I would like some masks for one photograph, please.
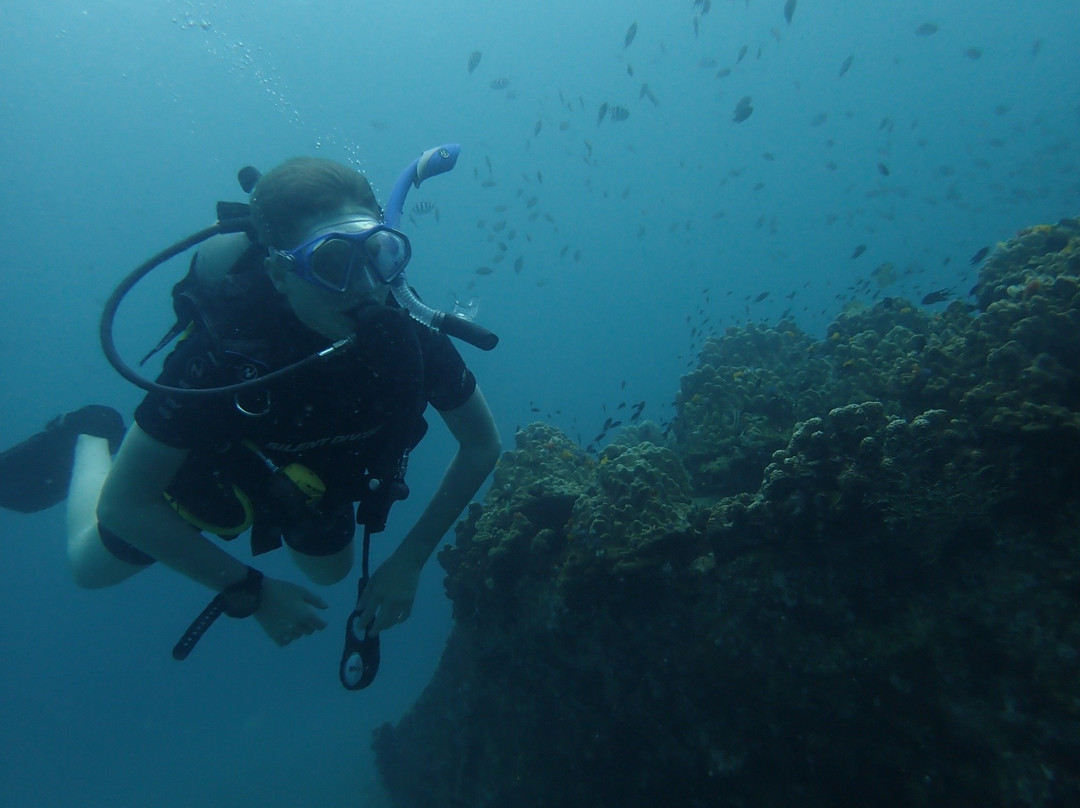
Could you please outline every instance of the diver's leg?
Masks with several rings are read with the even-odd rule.
[[[111,466],[109,440],[82,433],[77,439],[72,477],[67,500],[67,545],[69,561],[76,584],[88,588],[98,588],[113,585],[126,579],[147,566],[124,562],[106,548],[99,534],[96,512],[99,496]]]
[[[354,556],[354,543],[350,541],[343,548],[329,555],[311,555],[300,552],[289,546],[290,555],[297,567],[312,581],[321,585],[329,585],[344,579],[353,566]]]

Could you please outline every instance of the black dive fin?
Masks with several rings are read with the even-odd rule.
[[[71,477],[75,444],[79,434],[90,434],[105,438],[109,441],[111,453],[118,449],[125,430],[121,415],[114,409],[99,405],[89,405],[79,410],[60,416],[49,423],[44,431],[33,436],[14,447],[0,454],[0,507],[24,513],[41,511],[64,500],[67,495]]]

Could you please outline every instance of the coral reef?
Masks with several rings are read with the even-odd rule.
[[[698,367],[683,379],[670,445],[650,426],[623,435],[594,458],[552,427],[536,423],[518,432],[514,449],[503,455],[483,506],[474,505],[440,556],[456,621],[437,674],[407,716],[375,733],[376,761],[398,806],[725,806],[946,805],[1057,806],[1080,802],[1080,243],[1080,221],[1027,229],[997,249],[981,270],[973,308],[956,301],[936,315],[894,298],[839,318],[815,341],[788,322],[732,329],[703,348]]]

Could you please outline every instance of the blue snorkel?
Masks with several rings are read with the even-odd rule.
[[[416,320],[436,330],[457,338],[483,350],[490,350],[498,344],[498,336],[462,316],[433,309],[418,299],[409,286],[403,271],[389,286],[396,301]],[[447,144],[426,151],[403,171],[393,186],[384,216],[384,223],[395,230],[400,222],[406,197],[411,187],[418,187],[426,179],[454,169],[460,150],[460,144]]]

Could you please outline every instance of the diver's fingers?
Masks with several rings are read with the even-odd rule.
[[[381,609],[376,617],[374,625],[372,629],[372,633],[377,633],[407,620],[412,610],[407,606],[396,608],[397,609],[385,607]]]
[[[361,607],[358,603],[358,607],[360,614],[356,624],[365,628],[371,624],[376,615],[375,611],[377,607],[373,604]],[[369,634],[376,634],[378,629],[373,626],[368,631]]]

